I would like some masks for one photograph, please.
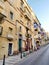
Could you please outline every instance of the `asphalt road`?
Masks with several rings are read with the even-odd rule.
[[[32,53],[28,56],[25,57],[27,58],[25,58],[19,62],[14,64],[15,65],[49,65],[49,45],[48,45],[44,47],[43,47],[39,50]]]

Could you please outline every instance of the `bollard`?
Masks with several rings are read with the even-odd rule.
[[[20,58],[22,59],[22,52],[21,50],[21,54]]]
[[[4,54],[3,61],[3,65],[5,65],[5,56]]]

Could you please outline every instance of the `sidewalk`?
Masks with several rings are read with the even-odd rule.
[[[14,65],[16,63],[24,59],[26,57],[22,57],[22,59],[20,57],[21,54],[19,54],[14,56],[10,56],[7,58],[5,58],[5,65]],[[0,65],[3,65],[3,60],[0,60]],[[24,52],[27,54],[29,52]],[[23,54],[22,53],[22,55],[23,55]]]
[[[20,57],[21,54],[19,52],[19,54],[14,56],[10,56],[6,58],[5,59],[5,65],[14,65],[14,64],[19,62],[20,61],[25,59],[23,58],[27,58],[24,56],[27,55],[27,57],[29,53],[29,55],[31,54],[27,51],[28,52],[24,52],[25,54],[25,55],[23,54],[21,55],[25,57],[22,57],[22,60]],[[3,60],[0,60],[0,65],[3,65]],[[40,49],[46,46],[46,45],[42,46],[41,45]]]
[[[17,62],[21,60],[20,55],[21,54],[14,56],[10,56],[7,58],[5,58],[5,65],[12,65]],[[0,65],[4,64],[3,63],[3,60],[0,60]]]

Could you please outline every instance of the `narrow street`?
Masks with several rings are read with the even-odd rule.
[[[32,53],[24,59],[22,61],[18,61],[20,62],[13,64],[16,65],[49,65],[49,45],[48,45],[44,47],[43,47],[39,50]]]

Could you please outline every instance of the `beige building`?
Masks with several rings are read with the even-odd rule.
[[[41,41],[41,37],[40,30],[41,32],[40,28],[40,26],[41,28],[40,23],[32,10],[27,3],[26,0],[0,0],[0,59],[2,59],[5,53],[6,57],[10,56],[8,55],[13,55],[18,53],[18,52],[30,50],[30,49],[34,50],[34,47],[36,43],[39,43],[40,45]]]

